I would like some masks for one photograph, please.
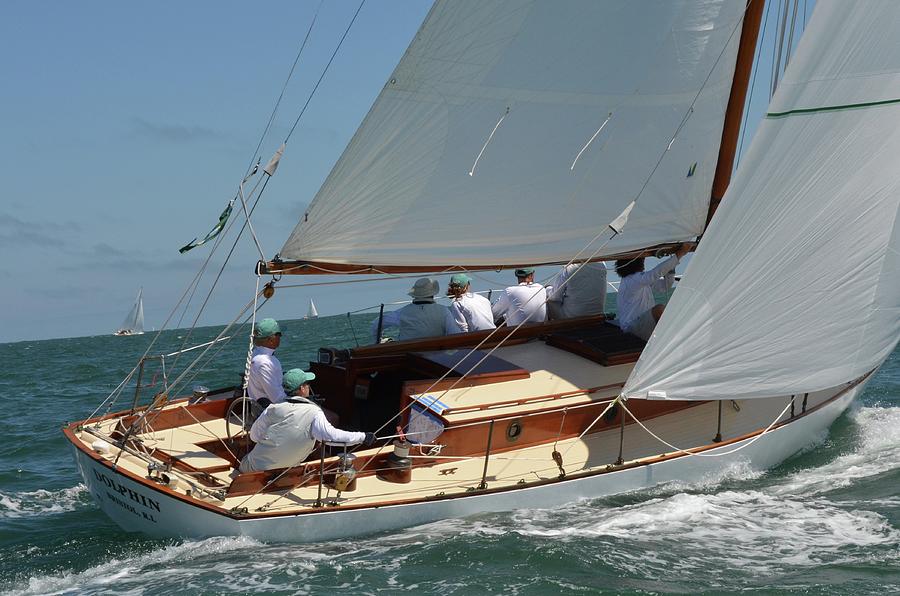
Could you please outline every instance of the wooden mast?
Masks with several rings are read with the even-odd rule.
[[[706,224],[708,226],[730,182],[737,146],[757,41],[760,26],[765,5],[765,0],[748,0],[736,59],[735,72],[726,111],[716,171],[713,182]]]

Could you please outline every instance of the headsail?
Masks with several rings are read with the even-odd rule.
[[[636,3],[630,0],[549,2],[438,0],[339,162],[279,254],[283,260],[347,264],[467,266],[567,262],[631,201],[640,195],[628,229],[604,250],[605,255],[694,237],[703,231],[746,1],[719,0]],[[672,148],[649,177],[677,130]]]
[[[862,6],[840,0],[819,0],[806,32],[753,143],[663,317],[623,391],[626,396],[678,399],[738,399],[804,393],[837,386],[859,377],[880,365],[896,346],[900,332],[900,172],[900,45],[896,41],[900,4],[892,0],[871,1]]]

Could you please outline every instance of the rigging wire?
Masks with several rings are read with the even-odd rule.
[[[359,5],[354,15],[335,49],[306,101],[284,141],[285,145],[292,135],[318,88],[349,32],[362,8],[366,0],[362,0]]]
[[[254,203],[236,236],[233,243],[208,291],[206,296],[198,311],[184,340],[182,347],[188,342],[203,312],[208,304],[235,249],[249,222],[249,215],[252,215],[258,205],[270,177],[264,176],[257,180],[256,184],[251,191],[251,198],[262,183],[262,187],[257,195]],[[178,356],[172,366],[174,367],[178,360]]]
[[[245,181],[254,165],[254,161],[258,163],[258,153],[273,123],[284,95],[309,39],[312,30],[315,24],[323,2],[325,0],[320,0],[309,26],[287,76],[265,127],[255,148],[245,173]],[[199,272],[192,283],[193,289],[176,326],[180,327],[182,322],[196,291],[199,287],[199,281],[206,269],[212,257],[225,237],[231,229],[236,220],[232,219],[229,223],[224,234],[218,237]],[[192,324],[191,328],[182,344],[183,349],[189,340],[192,331],[199,319],[200,314],[199,312]],[[246,205],[243,205],[246,217],[250,218],[246,211]],[[226,262],[233,252],[234,246],[226,259]],[[215,286],[215,282],[210,290],[210,294]],[[208,295],[204,305],[208,302],[209,296]],[[164,325],[160,330],[166,329]],[[177,364],[177,358],[173,365]],[[259,244],[257,241],[257,246],[259,249]],[[221,277],[221,269],[219,275]]]
[[[736,169],[740,162],[748,124],[753,95],[756,83],[756,78],[759,71],[766,30],[769,14],[772,4],[767,2],[763,20],[762,29],[757,46],[753,72],[750,85],[749,94],[743,116],[743,120],[738,149],[734,167]]]
[[[771,84],[770,99],[775,93],[779,81],[782,57],[782,53],[784,46],[784,39],[790,0],[780,0],[779,5],[779,9],[781,13],[780,20],[780,28],[776,43],[776,58],[773,64],[773,72]],[[783,11],[781,10],[783,6]]]
[[[286,90],[309,39],[312,30],[317,20],[318,15],[324,0],[320,0],[297,54],[287,76],[268,121],[261,136],[257,146],[254,151],[247,168],[245,174],[250,172],[253,167],[254,161],[258,160],[260,149],[273,123]]]
[[[796,28],[797,14],[799,6],[799,0],[794,0],[793,10],[791,18],[787,45],[785,54],[784,69],[788,67],[792,54],[792,49],[794,33]]]
[[[249,215],[252,215],[268,183],[270,176],[264,176],[265,180],[255,199],[253,206],[250,210],[233,244],[207,294],[206,298],[201,306],[183,343],[182,348],[186,345],[189,340],[190,336],[198,321],[222,275],[227,264],[233,254],[238,242],[249,222]],[[220,244],[222,236],[214,245],[208,257],[192,282],[186,289],[146,350],[139,362],[146,357],[162,333],[168,326],[168,324],[181,305],[187,295],[190,293],[192,299],[195,291],[199,285],[199,281],[205,271],[208,264],[216,249]],[[345,32],[313,89],[285,140],[285,144],[292,134],[310,101],[317,89],[348,33],[366,0],[362,0]],[[249,166],[248,171],[253,167],[252,164],[256,156],[255,155],[264,140],[274,118],[286,87],[300,58],[318,14],[318,7],[313,20],[309,28],[293,65],[271,116],[264,132],[261,136],[259,143]],[[134,375],[140,365],[138,363],[119,385],[98,407],[91,416],[92,418],[103,406],[108,404],[108,410],[111,410],[113,404],[129,379]],[[258,181],[250,195],[252,197],[259,185]],[[232,227],[234,220],[229,225],[229,229]],[[173,366],[177,363],[178,358],[177,356]],[[185,372],[193,366],[192,363]],[[185,313],[188,307],[185,306]],[[198,358],[202,357],[202,353]]]

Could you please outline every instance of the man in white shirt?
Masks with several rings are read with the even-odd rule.
[[[311,390],[308,382],[315,380],[315,374],[299,369],[291,369],[283,376],[283,388],[287,394],[285,401],[269,406],[254,423],[250,430],[250,437],[257,445],[242,459],[239,469],[241,473],[291,467],[301,463],[312,451],[317,441],[335,443],[372,445],[376,439],[374,433],[350,432],[335,428],[329,423],[322,408],[309,399]]]
[[[585,316],[600,315],[604,313],[607,290],[607,271],[605,265],[601,262],[573,263],[563,268],[554,280],[552,286],[547,288],[549,297],[548,308],[549,318],[555,320]]]
[[[434,302],[434,296],[439,292],[439,285],[437,281],[426,277],[418,279],[408,293],[413,299],[412,303],[392,312],[384,313],[382,320],[382,331],[388,327],[399,327],[399,340],[406,340],[447,335],[446,325],[447,307]],[[372,333],[375,343],[379,343],[381,339],[378,335],[378,319],[372,323]]]
[[[529,267],[515,270],[515,274],[518,280],[518,285],[507,287],[500,295],[500,299],[491,307],[495,319],[504,318],[507,326],[514,327],[526,321],[530,324],[546,322],[546,306],[547,294],[545,289],[541,284],[533,282],[535,269]]]
[[[282,367],[280,362],[274,354],[275,350],[279,347],[282,333],[276,320],[271,318],[259,320],[254,329],[254,348],[251,353],[251,359],[247,389],[249,397],[265,407],[272,403],[279,403],[283,401],[286,395],[282,386]]]
[[[682,244],[676,249],[674,254],[649,271],[644,271],[644,258],[622,259],[616,261],[616,270],[621,279],[617,299],[617,317],[620,327],[625,331],[648,341],[664,310],[664,305],[656,303],[653,292],[664,292],[671,288],[674,280],[674,270],[680,260],[688,251],[690,245]]]
[[[448,285],[447,295],[451,298],[446,320],[447,332],[452,334],[491,329],[495,328],[494,320],[490,302],[486,297],[469,292],[471,280],[465,273],[459,273],[452,276]]]

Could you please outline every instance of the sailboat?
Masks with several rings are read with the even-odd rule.
[[[257,297],[275,299],[274,288],[284,274],[443,273],[667,254],[682,242],[700,242],[649,342],[624,333],[603,315],[342,349],[323,347],[310,365],[326,407],[339,416],[340,426],[375,432],[380,441],[371,447],[324,446],[293,467],[240,474],[238,464],[250,447],[246,433],[247,398],[241,386],[176,397],[188,370],[143,405],[137,392],[129,407],[113,412],[114,394],[95,415],[64,428],[83,480],[102,510],[124,529],[159,536],[244,535],[271,541],[315,541],[355,536],[483,512],[545,507],[674,482],[698,482],[737,465],[764,470],[821,439],[896,346],[900,332],[900,127],[900,45],[895,42],[900,2],[819,0],[770,107],[732,181],[732,163],[763,6],[758,1],[720,0],[665,2],[486,2],[437,1],[349,145],[276,258],[259,263],[257,292],[247,312],[256,313]]]
[[[312,299],[310,299],[307,313],[304,319],[314,319],[318,318],[318,313],[314,303]]]
[[[144,318],[142,296],[142,288],[140,288],[134,304],[120,327],[113,334],[117,336],[136,335],[140,335],[144,333]]]

